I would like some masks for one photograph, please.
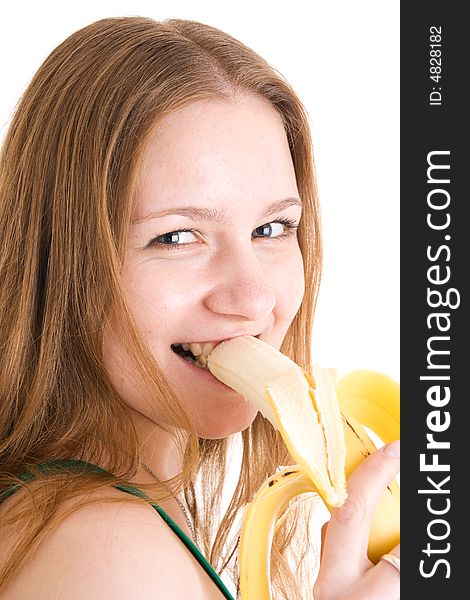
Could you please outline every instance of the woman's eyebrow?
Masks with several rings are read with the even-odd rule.
[[[131,220],[133,225],[139,224],[173,214],[185,216],[195,221],[209,221],[224,224],[230,223],[230,218],[228,218],[224,210],[216,207],[180,206],[182,207],[174,207],[157,211],[153,211],[142,217]],[[302,201],[296,197],[292,197],[277,201],[270,205],[260,217],[263,218],[294,205],[302,206]]]

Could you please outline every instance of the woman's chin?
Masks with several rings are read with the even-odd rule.
[[[242,431],[249,427],[253,422],[258,412],[256,408],[251,405],[245,400],[241,410],[235,411],[226,411],[222,416],[220,413],[212,417],[206,414],[201,417],[196,425],[197,434],[200,438],[211,439],[222,439]]]

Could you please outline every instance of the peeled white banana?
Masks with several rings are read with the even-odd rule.
[[[249,335],[222,342],[209,355],[207,365],[213,375],[252,402],[280,433],[291,455],[298,464],[283,469],[268,479],[245,509],[240,544],[240,587],[242,600],[270,600],[270,553],[277,522],[289,501],[299,494],[314,491],[320,495],[328,508],[341,505],[347,497],[346,478],[355,467],[376,448],[361,424],[375,431],[385,443],[399,438],[399,386],[391,379],[379,373],[368,371],[355,371],[337,382],[334,370],[314,367],[311,375],[270,345]],[[375,563],[399,542],[399,487],[394,481],[384,494],[374,515],[368,550],[369,558]]]

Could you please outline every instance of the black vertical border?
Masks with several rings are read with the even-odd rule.
[[[402,468],[401,472],[402,544],[401,599],[452,599],[470,596],[467,579],[470,574],[470,566],[462,565],[468,554],[466,542],[469,536],[470,485],[467,481],[469,451],[465,444],[470,438],[470,430],[465,429],[470,393],[470,364],[468,314],[468,288],[470,253],[466,243],[470,236],[466,218],[469,195],[466,180],[470,171],[468,148],[470,106],[466,97],[469,75],[470,26],[463,13],[465,3],[431,1],[425,2],[401,2],[401,39],[400,62],[401,73],[400,102],[401,131],[400,184],[401,196],[401,342]],[[435,439],[450,442],[450,448],[437,451],[439,463],[450,465],[450,472],[424,472],[420,467],[420,454],[427,453],[427,462],[431,462],[434,451],[426,449],[429,413],[435,409],[427,402],[427,390],[432,385],[448,385],[451,395],[448,404],[440,408],[442,421],[447,411],[451,420],[447,430],[435,434]],[[427,223],[429,190],[433,187],[446,189],[451,199],[447,210],[435,211],[435,217],[444,220],[447,211],[451,220],[448,228],[440,231],[431,229]],[[427,182],[428,152],[450,150],[450,156],[437,158],[435,162],[450,164],[450,184],[434,185]],[[441,26],[441,79],[437,82],[430,80],[430,29]],[[429,307],[427,297],[427,287],[445,292],[450,288],[457,289],[461,300],[458,308]],[[451,367],[447,369],[428,369],[428,338],[439,335],[450,337],[448,341],[434,341],[434,347],[451,351],[449,355],[441,355],[434,362]],[[430,329],[426,319],[433,311],[449,314],[450,327],[447,332],[438,332],[435,319]],[[428,268],[438,264],[443,276],[450,268],[450,280],[447,284],[432,285],[428,279]],[[449,475],[451,479],[440,487],[450,493],[418,494],[418,490],[434,489],[426,477],[431,476],[438,485]],[[432,382],[419,379],[424,375],[449,375],[450,381]],[[441,105],[430,106],[430,93],[440,88],[442,96]],[[427,507],[428,497],[433,509],[442,510],[450,504],[449,510],[441,515],[432,515]],[[451,255],[444,248],[434,262],[427,257],[427,248],[435,257],[440,246],[448,246]],[[430,523],[435,519],[445,519],[450,529],[443,523]],[[435,574],[426,578],[420,572],[420,564],[425,572]],[[436,541],[429,537],[429,530],[435,536],[444,538]],[[440,558],[449,563],[436,564]],[[427,555],[428,542],[432,551]]]

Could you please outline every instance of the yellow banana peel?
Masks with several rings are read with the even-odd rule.
[[[290,454],[298,464],[283,468],[265,482],[245,509],[241,535],[239,556],[241,596],[243,600],[271,600],[270,569],[270,554],[277,523],[291,499],[306,492],[317,492],[329,509],[343,504],[347,496],[346,477],[376,448],[363,426],[375,432],[385,444],[399,437],[399,385],[392,379],[378,372],[361,370],[351,372],[336,382],[335,371],[314,366],[311,373],[307,373],[294,362],[271,346],[252,336],[244,336],[222,342],[208,355],[207,366],[214,376],[237,391],[256,406],[281,434]],[[368,548],[368,557],[375,563],[399,542],[399,485],[393,480],[383,495],[374,513]]]

